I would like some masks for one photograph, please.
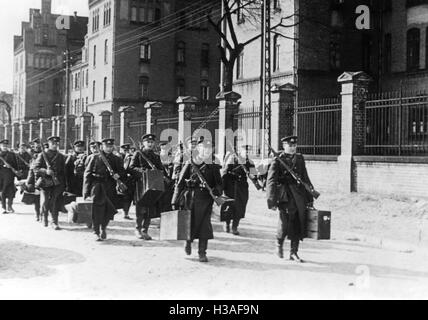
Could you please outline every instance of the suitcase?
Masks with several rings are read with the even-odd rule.
[[[85,224],[90,228],[92,225],[92,206],[93,202],[91,201],[84,200],[83,198],[77,198],[76,202],[74,202],[67,206],[68,216],[68,222],[71,223],[81,224]]]
[[[153,206],[158,201],[165,191],[164,174],[161,170],[147,170],[142,173],[142,177],[137,181],[136,186],[136,203],[140,205],[149,207]]]
[[[22,198],[21,202],[26,205],[32,205],[36,203],[38,201],[40,201],[40,192],[36,193],[37,192],[33,193],[29,192],[24,192]]]
[[[307,210],[307,238],[318,240],[331,240],[331,212],[327,211],[323,211],[312,209]]]
[[[160,233],[160,241],[172,241],[191,240],[191,211],[182,210],[175,211],[165,212],[161,214]]]

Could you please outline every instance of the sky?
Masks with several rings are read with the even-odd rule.
[[[11,2],[2,0],[0,6],[0,92],[5,91],[12,94],[13,80],[13,35],[21,35],[21,21],[29,21],[29,8],[41,8],[41,0],[16,0]],[[79,16],[88,16],[88,0],[52,0],[52,12],[56,14],[68,14],[72,15],[76,10]]]

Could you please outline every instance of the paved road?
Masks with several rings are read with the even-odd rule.
[[[108,242],[94,243],[92,233],[84,226],[68,225],[64,214],[61,218],[63,230],[58,232],[43,227],[34,221],[31,207],[16,204],[17,215],[0,215],[0,298],[111,299],[310,299],[323,298],[329,299],[392,298],[428,298],[428,261],[426,252],[377,247],[361,241],[350,241],[335,234],[334,240],[325,242],[305,241],[301,249],[301,254],[308,262],[302,265],[279,259],[274,255],[275,218],[260,215],[251,204],[248,217],[242,224],[241,236],[237,237],[224,233],[221,224],[214,223],[216,240],[210,241],[208,253],[210,264],[199,264],[196,253],[190,258],[184,256],[183,243],[154,241],[144,242],[134,239],[132,222],[123,221],[120,217],[111,224]],[[157,221],[151,231],[155,239],[159,234]]]

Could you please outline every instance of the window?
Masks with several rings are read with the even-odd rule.
[[[138,20],[137,21],[138,9],[138,4],[136,0],[133,0],[131,4],[131,16],[130,20],[133,22],[137,22]]]
[[[208,81],[204,80],[201,83],[201,99],[202,101],[206,101],[209,100],[209,92],[210,90]]]
[[[417,28],[413,28],[407,31],[407,70],[410,71],[415,71],[419,69],[420,49],[420,30]]]
[[[136,23],[151,23],[155,21],[159,21],[162,15],[161,4],[161,0],[142,0],[138,1],[136,0],[132,0],[131,5],[131,10],[130,15],[131,13],[130,21]]]
[[[99,9],[96,9],[92,11],[92,32],[94,33],[98,31],[99,29]]]
[[[340,42],[340,34],[335,32],[331,34],[330,41],[330,67],[332,70],[336,70],[340,68],[341,64]]]
[[[84,87],[85,81],[85,73],[86,72],[82,71],[82,82],[81,83],[82,87]]]
[[[156,22],[160,20],[162,16],[161,5],[161,1],[157,0],[156,1],[156,3],[154,15],[154,19]]]
[[[88,97],[86,97],[86,105],[85,103],[86,107],[85,111],[88,111]]]
[[[152,22],[154,21],[154,0],[148,0],[147,11],[147,22],[151,23]]]
[[[209,44],[202,44],[201,55],[201,67],[204,68],[208,68],[209,66],[209,61],[210,51]]]
[[[108,41],[106,38],[104,48],[104,63],[107,64],[108,62]]]
[[[96,92],[96,81],[93,81],[93,88],[92,97],[92,101],[95,102]]]
[[[149,62],[151,59],[151,45],[148,41],[148,40],[143,38],[143,39],[140,40],[140,59],[146,62]]]
[[[280,50],[279,35],[275,35],[274,38],[274,49],[273,66],[273,70],[274,72],[279,71],[280,67]]]
[[[105,77],[104,80],[104,84],[103,97],[104,101],[107,97],[107,77]]]
[[[185,96],[185,81],[184,79],[181,79],[177,80],[177,96]]]
[[[74,88],[74,76],[72,73],[71,77],[71,81],[70,82],[71,88],[69,89],[73,90]]]
[[[276,11],[280,11],[281,9],[280,0],[273,0],[273,9]]]
[[[96,45],[94,45],[94,49],[92,50],[94,50],[93,55],[93,66],[96,67]]]
[[[385,33],[384,44],[383,65],[383,69],[384,73],[389,73],[391,72],[392,60],[392,38],[390,33],[386,34]]]
[[[142,99],[143,98],[148,98],[149,96],[149,78],[145,76],[141,77],[140,78],[140,87],[141,91],[140,91]]]
[[[426,39],[425,46],[426,44],[425,50],[426,64],[425,68],[428,69],[428,27],[426,30]]]
[[[111,21],[111,2],[109,2],[104,5],[104,26],[106,26],[110,25]]]
[[[177,64],[185,64],[185,48],[186,46],[184,42],[179,42],[177,46],[177,54],[176,61],[177,59]]]
[[[45,82],[43,81],[42,80],[39,84],[39,94],[44,94],[45,92]]]
[[[86,87],[90,86],[89,85],[89,79],[88,70],[86,70]]]
[[[237,60],[237,66],[236,79],[242,79],[243,77],[243,73],[244,57],[244,53],[242,52],[239,56]]]

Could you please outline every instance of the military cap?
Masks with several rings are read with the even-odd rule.
[[[32,140],[33,145],[35,143],[40,144],[41,143],[40,138],[36,138]]]
[[[143,142],[151,140],[155,141],[156,140],[156,136],[153,134],[147,134],[143,136],[142,139]]]
[[[49,144],[48,143],[44,143],[43,146],[45,148],[49,148]]]
[[[1,139],[0,144],[4,144],[8,145],[9,144],[9,140],[5,139],[3,140],[2,141]]]
[[[130,150],[131,146],[130,144],[125,144],[123,145],[119,148],[126,150]]]
[[[96,141],[93,142],[92,143],[91,141],[90,146],[101,146],[101,142],[97,142],[99,141],[95,142]]]
[[[282,143],[297,144],[298,140],[298,137],[294,135],[292,136],[288,136],[281,139],[281,141]]]
[[[102,142],[103,144],[110,145],[114,145],[115,141],[115,139],[109,138],[105,139],[103,139]]]
[[[85,145],[85,141],[83,141],[77,140],[79,141],[75,141],[73,145],[77,147],[84,147]]]
[[[18,149],[19,147],[23,147],[27,148],[30,146],[28,144],[24,143],[19,143],[18,145]]]
[[[61,138],[57,136],[52,136],[47,139],[49,141],[56,142],[60,142]]]

